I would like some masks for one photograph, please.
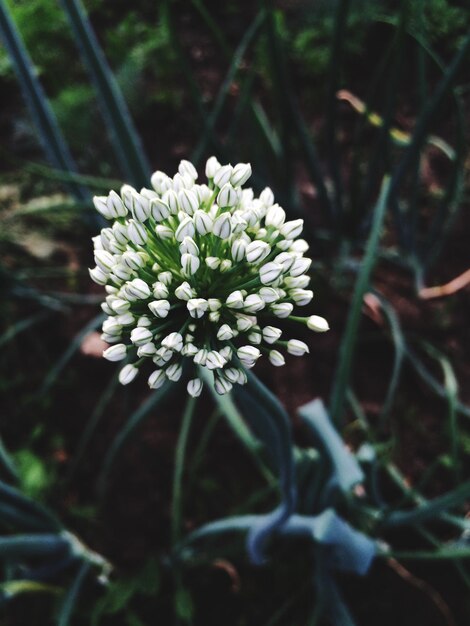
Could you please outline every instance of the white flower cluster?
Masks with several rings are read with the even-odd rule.
[[[272,191],[267,187],[256,199],[252,189],[241,188],[251,175],[250,164],[222,165],[212,156],[206,163],[207,184],[196,184],[198,176],[193,164],[183,160],[173,178],[158,170],[151,177],[152,189],[137,190],[128,185],[105,196],[94,198],[95,208],[112,223],[93,239],[96,267],[90,270],[91,279],[106,288],[107,296],[102,308],[108,317],[103,324],[103,339],[112,345],[103,354],[110,361],[128,360],[120,372],[120,382],[125,385],[133,380],[146,359],[156,366],[147,380],[150,388],[159,388],[166,380],[177,381],[181,377],[185,358],[213,373],[215,390],[221,394],[229,392],[233,385],[246,383],[245,368],[252,368],[264,352],[274,366],[282,366],[285,361],[279,347],[296,356],[308,352],[308,345],[297,339],[281,340],[282,330],[272,324],[274,319],[286,318],[303,323],[319,333],[329,329],[326,320],[318,316],[292,317],[294,305],[307,305],[313,297],[307,274],[312,260],[303,256],[309,247],[306,241],[298,238],[303,229],[303,220],[286,221],[285,211],[275,202]],[[186,386],[190,395],[199,396],[204,381],[194,377]]]

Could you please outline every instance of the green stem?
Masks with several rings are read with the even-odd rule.
[[[196,403],[196,398],[189,397],[184,413],[180,433],[178,439],[175,456],[175,464],[173,480],[172,512],[171,531],[173,545],[177,544],[180,538],[181,532],[182,508],[183,500],[182,485],[182,481],[188,438],[190,429]]]

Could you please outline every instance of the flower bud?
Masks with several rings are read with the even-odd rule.
[[[226,165],[218,168],[213,177],[213,181],[215,186],[221,189],[225,184],[229,183],[232,173],[233,169],[231,165]]]
[[[229,213],[224,213],[218,217],[215,221],[213,227],[213,234],[224,240],[229,238],[231,234],[232,230],[231,225],[231,219]]]
[[[195,233],[195,228],[194,223],[191,217],[188,216],[182,220],[179,225],[175,233],[175,237],[177,241],[182,242],[185,237],[194,237]]]
[[[215,378],[214,383],[214,387],[216,392],[220,395],[224,395],[230,392],[233,386],[232,385],[230,381],[225,378],[219,376]]]
[[[100,285],[105,285],[108,279],[108,274],[104,272],[101,268],[97,267],[88,270],[91,278],[94,282]]]
[[[107,219],[113,219],[113,215],[107,204],[107,196],[93,196],[93,203],[97,211]]]
[[[207,234],[212,231],[213,227],[213,219],[209,214],[202,210],[198,209],[194,214],[194,221],[195,227],[198,233],[203,236]]]
[[[274,204],[274,205],[268,208],[266,213],[265,222],[266,226],[269,227],[279,228],[285,223],[286,215],[285,211],[278,204]]]
[[[313,291],[297,288],[289,291],[289,295],[294,301],[298,306],[304,306],[310,303],[314,296]]]
[[[153,295],[155,299],[160,300],[168,298],[169,294],[169,291],[167,286],[163,283],[159,281],[158,281],[153,284]]]
[[[139,299],[146,299],[150,297],[150,288],[146,282],[139,278],[136,278],[126,284],[125,288],[127,293],[131,294],[134,298]]]
[[[233,241],[231,248],[231,255],[234,262],[241,262],[244,258],[246,253],[247,243],[244,239],[238,238]]]
[[[260,349],[250,345],[240,347],[237,351],[237,355],[238,357],[245,367],[249,368],[253,367],[261,355]]]
[[[226,306],[230,308],[236,309],[240,309],[243,308],[244,304],[243,299],[243,295],[240,290],[236,290],[229,295],[226,300]]]
[[[221,164],[219,162],[216,158],[217,157],[212,156],[207,160],[205,170],[205,174],[208,179],[213,179],[216,172],[221,168]]]
[[[185,275],[190,276],[196,273],[200,266],[200,261],[198,257],[192,254],[184,253],[181,257],[181,266]]]
[[[146,328],[142,327],[136,327],[131,331],[130,338],[133,344],[138,346],[143,345],[148,342],[152,340],[153,336],[150,330]]]
[[[197,245],[194,240],[190,237],[184,237],[183,242],[179,245],[179,249],[181,254],[188,253],[197,256],[199,255],[199,249]]]
[[[103,355],[104,358],[110,361],[119,361],[125,358],[127,351],[126,345],[121,343],[122,344],[116,344],[104,350]]]
[[[297,277],[303,274],[308,271],[312,262],[310,258],[297,258],[294,262],[290,270],[290,275],[293,277]]]
[[[262,331],[262,335],[265,342],[269,344],[272,344],[279,340],[282,334],[282,330],[272,326],[265,326]]]
[[[215,270],[220,266],[221,260],[221,259],[217,257],[209,256],[210,257],[206,257],[205,262],[208,267],[213,270]]]
[[[250,177],[252,173],[252,169],[250,163],[238,163],[233,169],[230,181],[233,186],[240,186],[244,184]]]
[[[259,197],[260,201],[262,202],[265,207],[270,207],[274,202],[274,195],[272,191],[269,187],[266,187],[261,193]]]
[[[187,385],[187,391],[190,396],[194,398],[198,397],[201,393],[203,388],[203,382],[200,378],[190,379]]]
[[[283,267],[281,264],[273,262],[268,262],[267,264],[263,265],[260,269],[259,273],[260,279],[263,284],[268,285],[274,283],[281,275],[283,271]]]
[[[219,369],[223,368],[227,361],[221,356],[219,352],[215,350],[208,351],[206,362],[206,367],[210,370]]]
[[[187,303],[187,308],[191,316],[192,317],[197,319],[202,317],[208,308],[208,304],[207,300],[200,298],[191,298]]]
[[[148,303],[148,307],[155,316],[159,318],[166,318],[169,312],[170,308],[170,304],[168,300],[159,300]]]
[[[249,263],[259,263],[265,259],[269,254],[271,250],[270,246],[266,242],[260,241],[254,241],[247,245],[246,252],[246,257]]]
[[[222,306],[222,304],[220,300],[216,298],[209,298],[208,300],[209,310],[213,312],[219,310]]]
[[[151,214],[153,218],[156,222],[161,222],[168,218],[170,214],[170,209],[167,203],[162,200],[158,198],[150,200],[150,208]]]
[[[181,160],[181,161],[178,167],[178,171],[182,176],[186,176],[190,178],[194,181],[198,178],[197,170],[191,162],[187,160]]]
[[[265,307],[265,303],[263,299],[257,294],[249,294],[245,299],[243,308],[246,313],[255,313],[261,310]]]
[[[295,277],[289,276],[284,278],[284,284],[287,289],[300,288],[302,289],[308,286],[310,282],[310,277],[306,274]]]
[[[164,383],[166,379],[165,372],[161,369],[157,369],[149,376],[148,380],[148,384],[151,389],[157,389],[161,387]]]
[[[282,236],[286,239],[294,239],[300,235],[303,229],[303,223],[304,223],[303,219],[299,219],[286,222],[280,227],[280,232]]]
[[[329,330],[329,325],[326,319],[317,315],[313,315],[308,318],[307,323],[308,328],[316,332],[325,332]]]
[[[222,341],[226,341],[230,340],[234,337],[234,333],[231,327],[227,324],[223,324],[219,329],[217,333],[217,338]]]
[[[143,224],[137,222],[133,219],[131,219],[128,224],[127,231],[129,239],[134,245],[143,246],[146,242],[148,237],[147,232]]]
[[[162,346],[168,349],[173,351],[180,352],[183,346],[183,339],[182,335],[178,332],[173,332],[168,335],[162,340]]]
[[[117,299],[113,301],[112,306],[113,311],[118,315],[127,312],[131,306],[129,301],[125,300],[121,298],[117,298]]]
[[[104,250],[97,250],[94,254],[94,259],[96,264],[104,273],[108,273],[112,270],[115,263],[115,257],[110,253]]]
[[[166,371],[166,375],[168,379],[174,382],[176,382],[181,378],[182,372],[182,366],[178,363],[174,363],[168,367]]]
[[[275,350],[271,350],[269,353],[269,359],[272,365],[276,366],[277,367],[285,365],[285,359],[283,355],[279,351]]]
[[[294,339],[292,339],[287,342],[287,351],[292,355],[297,356],[301,356],[305,354],[305,353],[309,353],[309,349],[306,343],[302,341]]]
[[[234,207],[238,204],[240,197],[237,191],[231,184],[227,183],[221,189],[217,197],[217,203],[220,208]]]
[[[149,201],[146,197],[141,195],[134,191],[131,195],[131,210],[134,217],[136,221],[143,223],[149,218],[151,210]]]
[[[131,364],[128,364],[123,367],[119,373],[119,381],[122,385],[126,385],[134,380],[138,373],[138,368]]]
[[[156,347],[154,343],[150,342],[148,342],[138,347],[137,354],[139,358],[146,357],[152,357],[156,352]]]
[[[164,284],[164,285],[168,286],[172,283],[173,279],[173,275],[172,272],[168,271],[163,271],[165,272],[160,272],[158,275],[158,280]]]
[[[193,215],[196,210],[198,209],[199,205],[198,199],[196,195],[193,191],[186,189],[182,189],[178,194],[178,199],[179,205],[182,210],[189,215]]]
[[[126,216],[128,212],[122,201],[121,197],[113,190],[109,194],[106,201],[107,206],[110,213],[113,218],[124,217]]]
[[[199,349],[194,357],[194,362],[199,365],[204,366],[205,366],[207,359],[208,351],[205,349]]]
[[[257,324],[257,320],[256,316],[237,313],[237,330],[241,332],[245,332],[247,331]]]
[[[191,287],[187,281],[185,281],[175,289],[175,295],[179,300],[187,301],[195,296],[195,291]]]
[[[293,309],[293,304],[286,302],[281,303],[277,303],[271,304],[270,308],[276,317],[281,318],[286,318],[292,313]]]
[[[173,238],[174,234],[172,229],[168,226],[160,224],[158,224],[155,228],[155,232],[158,237],[164,240],[174,239]]]

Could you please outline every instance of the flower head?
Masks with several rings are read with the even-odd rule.
[[[280,348],[298,357],[308,351],[308,346],[297,339],[282,341],[278,321],[283,318],[302,323],[316,332],[328,330],[328,322],[319,316],[299,317],[292,315],[294,306],[308,305],[314,294],[308,289],[311,260],[303,255],[309,246],[300,236],[303,226],[303,220],[286,221],[285,211],[275,202],[273,192],[267,187],[257,199],[252,190],[241,188],[251,175],[250,164],[222,165],[213,156],[206,163],[207,183],[197,184],[197,171],[189,161],[182,161],[173,179],[158,170],[151,177],[152,189],[137,190],[127,185],[104,196],[94,198],[95,207],[112,224],[94,238],[96,267],[90,270],[91,278],[106,289],[108,295],[102,307],[108,317],[103,324],[103,339],[112,345],[103,354],[110,361],[127,360],[120,374],[120,383],[127,384],[134,379],[145,362],[153,364],[148,375],[148,385],[156,390],[168,380],[180,380],[185,362],[191,362],[211,372],[217,393],[228,393],[234,384],[246,383],[246,369],[253,367],[264,353],[275,367],[283,365],[285,360]],[[189,395],[198,396],[204,386],[201,378],[192,378],[187,385]]]

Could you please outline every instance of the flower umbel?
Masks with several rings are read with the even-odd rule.
[[[298,356],[308,352],[308,346],[297,339],[281,340],[282,330],[275,325],[276,319],[289,318],[317,332],[328,331],[328,322],[319,316],[299,317],[292,315],[293,307],[310,304],[314,293],[308,290],[310,259],[303,257],[309,246],[300,237],[303,220],[286,221],[285,211],[275,203],[271,190],[267,187],[257,199],[251,188],[241,188],[251,175],[250,164],[222,165],[212,156],[206,164],[207,184],[198,184],[196,168],[187,161],[181,161],[178,172],[172,179],[160,170],[151,176],[152,189],[137,190],[125,184],[119,194],[111,190],[108,196],[94,198],[95,208],[112,223],[93,239],[96,267],[90,270],[90,277],[104,287],[108,295],[101,307],[108,317],[103,324],[103,339],[112,345],[103,354],[110,361],[128,360],[120,374],[120,382],[125,385],[134,379],[145,361],[155,364],[148,378],[149,387],[157,389],[167,380],[178,381],[186,359],[212,372],[215,390],[221,394],[229,392],[234,384],[244,384],[246,380],[245,368],[251,368],[264,353],[275,367],[285,364],[281,349]],[[203,385],[201,378],[192,378],[187,385],[189,395],[199,396]]]

